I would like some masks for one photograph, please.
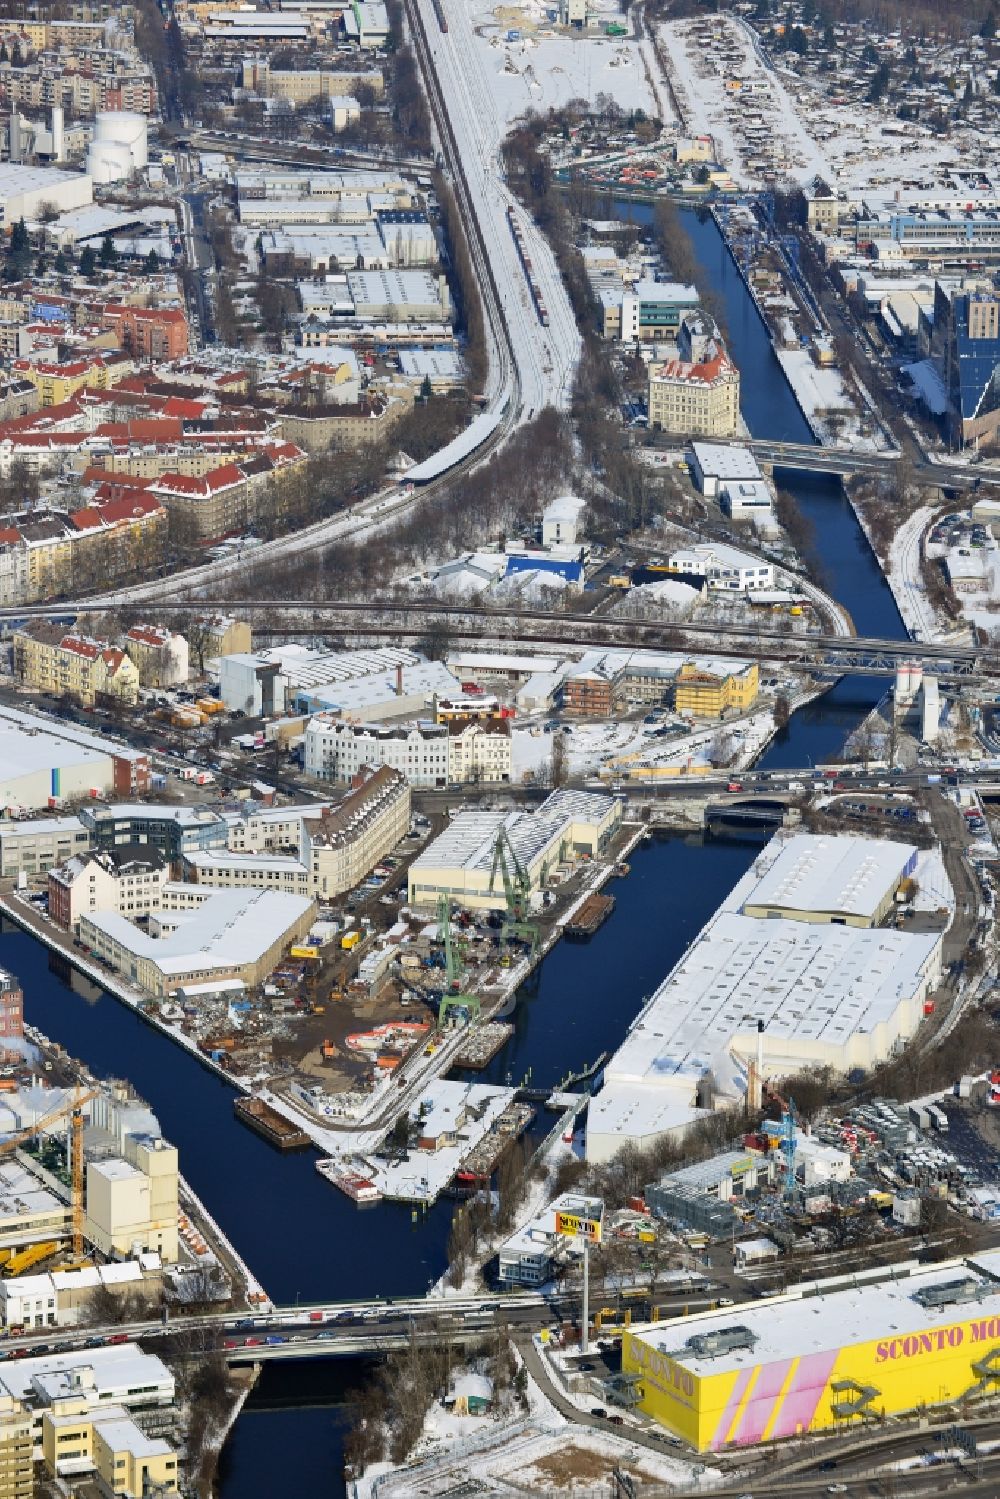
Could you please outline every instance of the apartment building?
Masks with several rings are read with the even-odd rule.
[[[125,651],[138,669],[140,685],[145,687],[166,688],[187,682],[189,675],[189,645],[184,636],[154,625],[140,624],[129,629],[124,638]]]
[[[241,83],[243,88],[265,97],[286,99],[298,106],[310,102],[316,98],[343,95],[354,95],[358,88],[369,90],[378,98],[384,93],[384,78],[379,70],[373,69],[356,72],[346,72],[318,69],[293,70],[273,68],[266,58],[244,58],[242,65]]]
[[[31,1499],[34,1494],[33,1453],[33,1425],[31,1416],[20,1401],[5,1393],[0,1398],[0,1499]]]
[[[745,713],[751,709],[756,699],[759,685],[759,668],[757,663],[711,663],[684,662],[675,678],[674,705],[677,711],[689,713],[694,717],[720,718],[727,713]]]
[[[304,738],[304,764],[307,772],[323,780],[350,781],[365,767],[388,766],[405,776],[411,787],[443,787],[474,782],[498,784],[511,780],[511,741],[509,721],[496,717],[481,719],[448,715],[443,723],[421,722],[403,725],[347,722],[325,712],[310,719]]]
[[[105,641],[64,633],[57,627],[45,624],[36,624],[14,634],[14,660],[16,677],[28,688],[58,696],[68,696],[85,705],[93,706],[98,697],[116,698],[133,706],[138,700],[139,675],[136,667],[123,650]]]
[[[182,357],[188,353],[188,326],[185,311],[176,307],[144,307],[121,305],[104,307],[101,322],[115,333],[119,348],[142,361],[171,360]]]
[[[139,843],[116,847],[112,850],[78,855],[48,872],[49,915],[53,921],[70,931],[77,932],[82,914],[98,911],[115,911],[133,920],[157,908],[161,901],[163,887],[169,877],[169,864],[161,851]]]
[[[63,363],[53,362],[32,363],[23,359],[14,360],[13,370],[19,378],[29,381],[38,390],[40,407],[45,408],[62,405],[84,387],[107,389],[114,381],[115,376],[122,378],[128,371],[117,372],[100,357],[91,359],[83,358]]]
[[[410,787],[402,773],[388,767],[382,767],[360,781],[346,798],[317,821],[303,823],[303,856],[311,874],[313,889],[324,900],[352,889],[391,850],[409,830],[411,801]]]
[[[719,437],[736,435],[738,431],[740,374],[726,354],[720,352],[696,364],[677,359],[650,365],[648,384],[648,412],[650,426],[665,431],[695,436]]]
[[[17,980],[12,974],[0,969],[0,1044],[5,1037],[19,1038],[23,1036],[23,993]]]

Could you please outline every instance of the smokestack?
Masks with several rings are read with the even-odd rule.
[[[396,693],[397,697],[403,697],[403,667],[402,663],[398,663],[396,667]]]
[[[64,112],[63,107],[57,105],[52,108],[51,117],[52,156],[55,161],[62,161],[64,157]]]
[[[763,1042],[764,1022],[758,1018],[757,1025],[757,1047],[751,1103],[753,1108],[759,1110],[762,1105],[763,1063]]]

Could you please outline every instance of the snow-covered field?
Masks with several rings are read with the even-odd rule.
[[[475,9],[472,16],[481,66],[489,82],[496,110],[503,120],[511,123],[531,109],[542,112],[563,107],[572,99],[584,99],[593,109],[600,94],[608,95],[626,112],[640,108],[650,114],[662,113],[662,101],[651,92],[638,45],[633,40],[585,33],[572,36],[558,35],[550,28],[527,34],[518,15],[521,7],[503,6],[506,25],[498,26],[495,9]],[[508,30],[522,31],[516,40],[508,40]]]
[[[566,759],[571,776],[608,772],[640,778],[645,768],[690,770],[700,774],[710,767],[712,751],[722,738],[727,742],[733,768],[743,768],[751,763],[774,733],[774,721],[770,710],[762,710],[736,722],[699,724],[690,734],[679,733],[657,738],[640,722],[577,723],[565,737]],[[512,741],[512,780],[520,782],[527,771],[539,779],[551,767],[553,735],[520,726],[514,729]]]

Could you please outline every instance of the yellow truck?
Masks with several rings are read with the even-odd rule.
[[[341,948],[345,951],[351,951],[357,946],[361,939],[361,932],[355,930],[344,935],[341,939]]]

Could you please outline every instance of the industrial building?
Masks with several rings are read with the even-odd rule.
[[[924,1002],[941,977],[941,932],[903,932],[871,925],[877,912],[886,908],[915,852],[910,846],[857,838],[824,838],[800,835],[784,843],[777,839],[736,887],[634,1021],[622,1045],[605,1067],[604,1085],[588,1106],[587,1159],[607,1161],[626,1143],[645,1149],[665,1135],[684,1132],[705,1110],[742,1101],[748,1090],[751,1064],[759,1064],[764,1076],[780,1077],[804,1068],[827,1066],[837,1072],[871,1068],[914,1034],[922,1018]],[[783,910],[759,898],[781,890],[791,897]],[[787,884],[774,877],[778,870],[801,875]],[[818,860],[816,877],[804,878],[808,862]],[[858,876],[856,883],[843,881],[847,870]]]
[[[146,931],[116,913],[94,913],[80,916],[80,942],[111,968],[157,998],[166,998],[182,986],[238,980],[250,988],[261,983],[279,962],[286,948],[306,937],[315,916],[315,903],[311,898],[268,890],[215,890],[202,886],[167,884],[163,891],[164,905],[150,915]]]
[[[86,851],[91,845],[91,835],[78,817],[50,817],[4,822],[0,822],[0,874],[5,878],[14,878],[21,874],[32,876],[43,873],[78,853]]]
[[[621,1370],[633,1380],[639,1409],[698,1451],[717,1451],[826,1430],[843,1431],[930,1406],[995,1397],[1000,1375],[1000,1253],[991,1251],[931,1268],[917,1267],[892,1279],[800,1299],[794,1296],[624,1331]]]
[[[918,850],[911,845],[850,835],[829,837],[801,834],[784,841],[775,860],[760,877],[742,906],[743,915],[870,928],[882,922],[893,906],[897,890],[916,868]]]
[[[364,651],[336,652],[318,651],[293,643],[252,653],[245,651],[223,654],[220,661],[220,688],[222,700],[231,712],[241,712],[251,717],[268,716],[284,711],[287,698],[300,696],[308,702],[313,691],[396,671],[398,667],[413,667],[422,659],[410,649],[391,647]]]
[[[537,810],[509,812],[461,812],[410,866],[408,874],[408,899],[412,905],[432,906],[442,893],[451,896],[461,905],[478,909],[502,910],[506,903],[501,877],[491,878],[498,839],[502,839],[534,891],[540,890],[557,864],[583,856],[595,857],[604,852],[621,823],[622,805],[617,799],[588,792],[561,790],[553,792]]]
[[[149,754],[106,738],[83,727],[5,706],[0,707],[0,811],[37,810],[68,799],[148,791],[151,781]]]
[[[92,181],[89,175],[3,162],[0,166],[0,227],[9,232],[13,225],[22,219],[26,221],[39,219],[43,206],[51,204],[60,212],[85,207],[93,201]]]

